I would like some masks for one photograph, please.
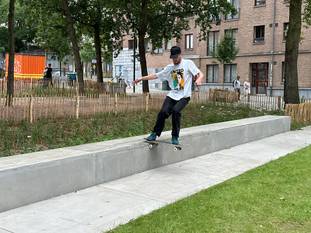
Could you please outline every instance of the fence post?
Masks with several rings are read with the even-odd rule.
[[[150,96],[148,92],[145,96],[145,111],[148,112],[149,110],[149,98]]]
[[[29,116],[30,122],[32,125],[33,121],[33,99],[31,94],[29,102]]]
[[[75,116],[76,114],[76,119],[79,119],[79,115],[80,109],[79,110],[80,106],[80,95],[79,90],[80,92],[79,88],[79,84],[77,79],[75,84],[76,84],[75,90],[76,92],[76,112]]]
[[[281,96],[278,96],[277,101],[278,110],[280,111],[281,109]]]
[[[118,106],[118,95],[119,94],[115,93],[114,103],[115,115],[117,115],[118,111],[117,112],[118,108],[117,110]]]
[[[1,94],[3,94],[3,93],[4,87],[3,89],[4,85],[3,82],[5,82],[1,79],[0,81],[1,85]]]
[[[76,97],[76,109],[75,107],[76,111],[76,115],[75,113],[76,116],[76,119],[79,119],[79,114],[80,102],[80,98],[78,94]]]

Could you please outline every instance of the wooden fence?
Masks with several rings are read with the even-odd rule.
[[[212,89],[210,90],[209,91],[209,99],[214,102],[218,102],[231,103],[238,102],[238,94],[235,92],[227,90],[219,89]]]
[[[120,95],[116,93],[113,95],[101,94],[96,96],[94,95],[85,96],[65,97],[66,96],[59,97],[55,96],[47,97],[34,96],[16,97],[13,100],[13,106],[9,107],[5,106],[5,98],[0,98],[0,119],[18,122],[24,120],[32,122],[42,118],[58,118],[73,117],[78,118],[82,116],[92,116],[99,113],[112,113],[138,111],[147,111],[155,109],[157,110],[161,108],[164,99],[167,94],[141,95]],[[191,103],[205,103],[208,101],[208,97],[207,93],[194,93]]]
[[[299,104],[290,104],[286,105],[285,112],[286,115],[291,116],[292,120],[296,122],[303,123],[311,123],[311,102],[307,101],[305,103]]]
[[[15,80],[15,90],[13,102],[13,106],[9,107],[6,106],[6,82],[0,80],[0,120],[10,120],[16,122],[24,120],[31,122],[44,118],[68,118],[73,117],[77,118],[85,116],[92,116],[99,113],[111,113],[139,111],[159,110],[167,93],[154,93],[150,95],[134,94],[125,94],[125,87],[120,84],[112,84],[110,83],[98,84],[92,81],[87,81],[84,83],[85,87],[85,92],[81,95],[77,95],[77,89],[76,82],[72,85],[54,81],[53,86],[45,86],[39,81],[27,81]],[[242,96],[239,101],[236,92],[221,90],[211,90],[207,92],[194,92],[192,98],[191,103],[198,104],[204,104],[210,102],[220,105],[243,106],[258,110],[283,110],[284,103],[282,97],[252,96]]]
[[[112,95],[102,94],[98,95],[78,96],[71,97],[61,96],[42,97],[38,96],[15,97],[13,101],[13,106],[9,107],[5,106],[5,98],[0,98],[0,119],[5,120],[9,120],[17,122],[24,120],[31,122],[44,118],[68,118],[73,117],[77,118],[85,116],[92,116],[99,113],[112,113],[140,111],[159,110],[161,107],[166,94],[139,95],[122,95],[116,94]],[[210,101],[209,97],[209,93],[197,92],[193,94],[191,102],[193,104],[204,104],[212,102],[219,105],[242,106],[254,106],[254,109],[259,109],[262,104],[258,99],[255,105],[252,104],[246,105],[241,102],[232,103],[216,102]],[[266,105],[271,109],[272,105]],[[275,106],[272,108],[276,109],[279,107]]]

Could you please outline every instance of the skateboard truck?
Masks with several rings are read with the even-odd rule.
[[[177,151],[182,150],[182,146],[180,145],[176,145],[166,141],[161,141],[159,140],[155,141],[151,141],[145,140],[145,142],[149,144],[148,147],[150,150],[157,146],[161,143],[168,144],[174,146],[174,151]]]

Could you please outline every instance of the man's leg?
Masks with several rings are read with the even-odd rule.
[[[159,113],[157,117],[157,119],[153,132],[156,133],[157,136],[160,136],[164,128],[165,124],[165,120],[171,115],[172,111],[173,108],[176,102],[176,101],[170,98],[171,97],[166,97],[166,99],[165,99],[160,112]]]
[[[189,102],[190,101],[190,97],[186,98],[183,98],[177,102],[177,104],[173,107],[172,114],[172,136],[178,138],[179,136],[181,120],[181,112]]]

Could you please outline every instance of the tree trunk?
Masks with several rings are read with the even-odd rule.
[[[298,65],[297,67],[298,59],[299,45],[301,38],[302,10],[302,0],[291,0],[290,3],[289,24],[289,28],[288,35],[286,41],[285,64],[285,71],[284,94],[284,99],[286,104],[296,104],[300,102],[299,98],[298,77]]]
[[[81,63],[80,49],[79,47],[75,29],[74,26],[74,22],[70,12],[68,1],[69,0],[62,0],[62,7],[63,13],[66,19],[66,24],[68,33],[72,46],[74,57],[79,86],[79,93],[83,93],[84,91],[83,69],[82,62]]]
[[[97,23],[94,27],[94,40],[96,53],[97,71],[97,82],[99,83],[103,83],[103,77],[102,60],[101,42],[100,35],[100,25],[98,24]]]
[[[62,76],[62,59],[59,55],[58,57],[59,61],[59,65],[60,79]]]
[[[147,64],[146,57],[145,44],[144,46],[145,40],[145,35],[143,35],[139,34],[139,53],[141,69],[142,76],[146,76],[148,75]],[[143,81],[143,93],[149,93],[149,85],[147,80]]]
[[[15,3],[15,0],[10,0],[9,5],[8,25],[8,31],[9,37],[8,44],[9,50],[8,75],[7,92],[6,105],[8,106],[12,106],[13,99],[14,93],[14,68],[15,48],[15,44],[14,25]]]
[[[144,76],[148,75],[147,64],[146,58],[145,43],[145,39],[147,28],[147,13],[146,15],[147,9],[147,2],[148,1],[144,0],[141,3],[141,19],[140,28],[138,32],[139,42],[139,54],[141,69],[142,76]],[[149,84],[147,80],[145,81],[143,81],[143,93],[149,93]],[[134,48],[135,50],[135,46],[134,44]]]

